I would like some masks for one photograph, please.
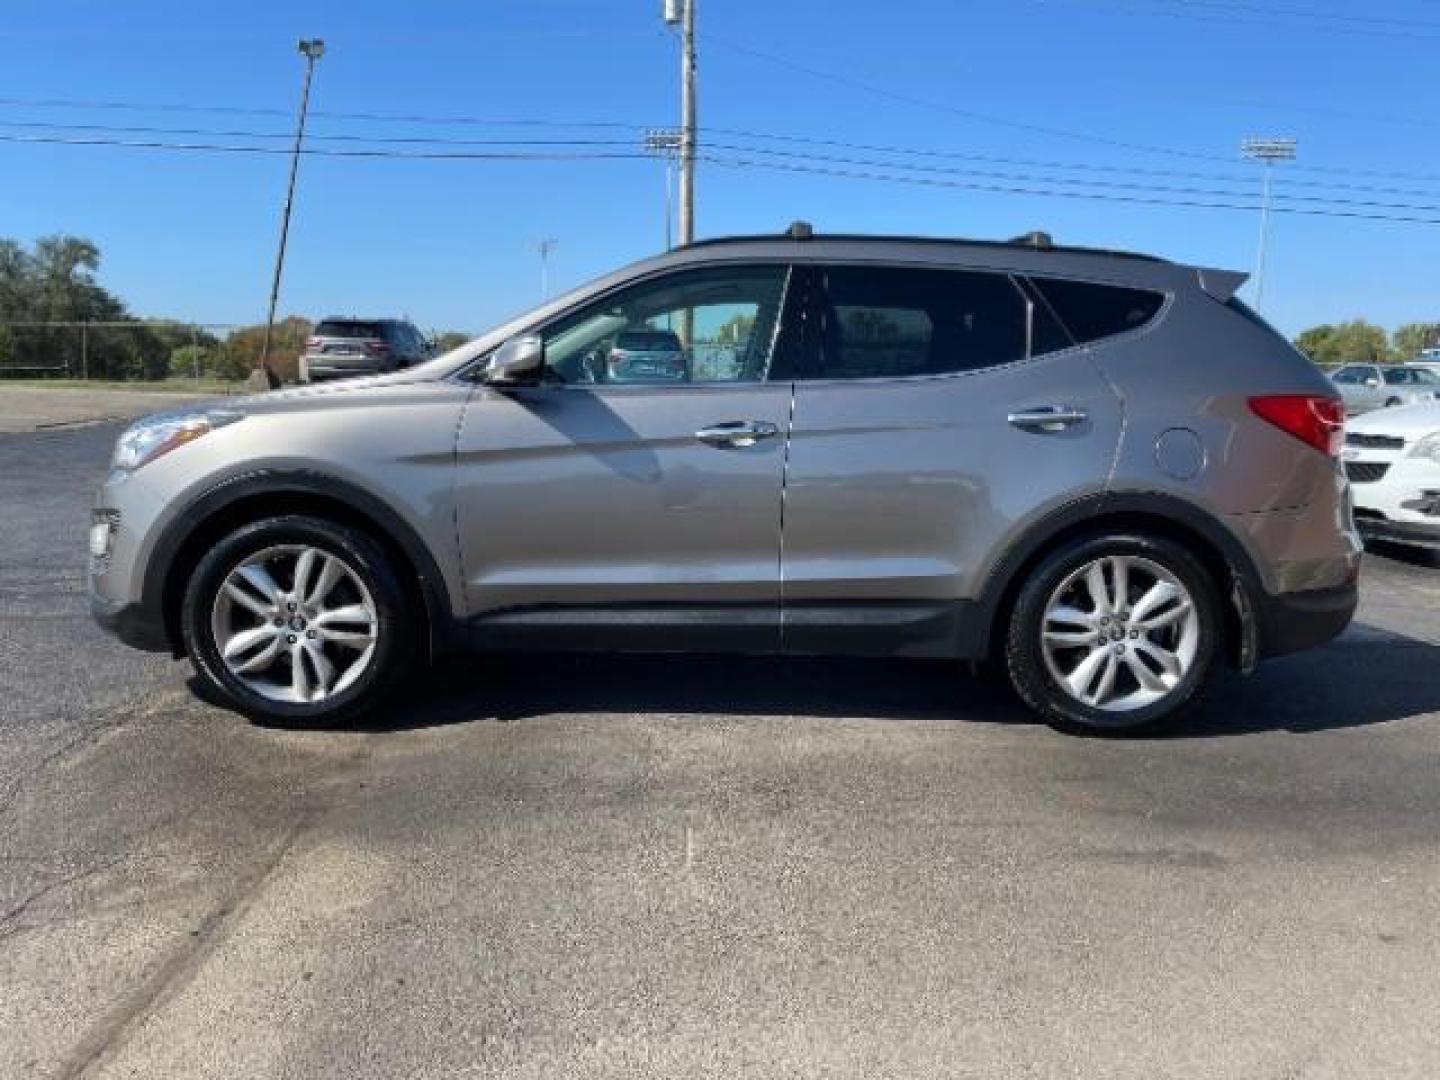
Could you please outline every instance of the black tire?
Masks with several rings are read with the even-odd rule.
[[[1393,397],[1386,400],[1385,405],[1388,408],[1401,406],[1402,402],[1401,399],[1397,397]]]
[[[1202,691],[1222,640],[1222,620],[1216,587],[1208,571],[1185,546],[1164,538],[1139,534],[1114,534],[1085,537],[1070,542],[1045,556],[1028,575],[1011,610],[1005,638],[1005,664],[1013,687],[1022,700],[1051,726],[1071,734],[1133,734],[1177,718],[1194,705]],[[1053,594],[1073,572],[1098,558],[1110,555],[1130,555],[1147,559],[1171,573],[1191,595],[1198,621],[1198,634],[1192,663],[1178,683],[1161,700],[1127,711],[1107,711],[1080,701],[1060,685],[1046,662],[1042,640],[1045,610]]]
[[[303,515],[282,515],[243,525],[219,540],[198,563],[189,580],[182,600],[181,627],[184,643],[198,677],[218,697],[252,719],[285,726],[331,727],[347,723],[379,704],[411,667],[415,653],[415,616],[391,560],[379,543],[362,531],[321,518]],[[268,547],[303,544],[340,558],[355,572],[371,595],[378,618],[374,651],[367,666],[349,686],[318,701],[300,703],[275,700],[255,691],[229,670],[221,657],[210,618],[217,596],[229,573],[248,557]]]

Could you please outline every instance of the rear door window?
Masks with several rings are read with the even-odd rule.
[[[1148,290],[1053,278],[1033,277],[1029,280],[1049,304],[1074,339],[1081,343],[1088,343],[1140,328],[1152,320],[1163,304],[1164,294]]]
[[[817,377],[828,379],[889,378],[934,375],[985,368],[1019,361],[1030,355],[1031,321],[1034,305],[1008,274],[905,267],[842,266],[823,269],[818,297],[821,347]]]

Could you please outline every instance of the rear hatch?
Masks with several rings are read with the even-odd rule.
[[[390,347],[384,335],[384,327],[380,322],[360,320],[325,320],[318,325],[306,344],[306,353],[310,368],[373,370],[382,366],[390,357]]]

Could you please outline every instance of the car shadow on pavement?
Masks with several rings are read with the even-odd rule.
[[[1440,567],[1440,551],[1434,551],[1409,545],[1395,543],[1372,538],[1365,541],[1366,553],[1375,556],[1380,556],[1387,560],[1419,568],[1432,569]]]
[[[1038,723],[994,673],[973,674],[965,665],[937,661],[821,658],[541,654],[452,658],[414,677],[406,692],[361,723],[366,731],[397,731],[487,720],[513,722],[555,714],[618,714],[828,717],[1027,725]],[[1440,712],[1440,646],[1358,624],[1336,643],[1264,664],[1248,678],[1221,669],[1202,703],[1183,719],[1154,733],[1157,738],[1207,738],[1276,731],[1303,733],[1373,725]]]

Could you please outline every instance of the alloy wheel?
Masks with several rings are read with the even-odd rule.
[[[351,564],[333,553],[309,545],[277,545],[249,555],[225,576],[212,604],[211,627],[217,651],[228,672],[256,694],[273,701],[295,704],[315,704],[344,691],[364,673],[374,658],[379,632],[379,612],[368,588]]]
[[[1052,677],[1063,692],[1083,705],[1106,712],[1124,712],[1147,707],[1169,696],[1185,679],[1195,662],[1200,640],[1200,621],[1194,597],[1176,575],[1155,560],[1133,555],[1107,555],[1085,563],[1062,579],[1046,603],[1041,628],[1043,658]]]

